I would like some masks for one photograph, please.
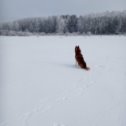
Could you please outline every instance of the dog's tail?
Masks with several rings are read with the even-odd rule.
[[[87,70],[87,71],[91,69],[88,67],[86,67],[85,70]]]

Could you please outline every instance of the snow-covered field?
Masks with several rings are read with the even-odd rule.
[[[75,36],[49,36],[37,37],[33,37],[0,37],[0,76],[1,81],[0,88],[0,99],[1,97],[0,106],[0,126],[126,126],[126,36]],[[80,45],[83,54],[88,65],[91,69],[90,71],[86,71],[79,68],[75,67],[74,48],[76,44]]]

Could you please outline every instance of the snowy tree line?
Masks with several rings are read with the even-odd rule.
[[[22,35],[41,34],[83,34],[126,34],[126,11],[122,11],[124,12],[108,12],[100,14],[95,14],[83,16],[69,15],[53,16],[44,18],[31,18],[15,21],[10,23],[6,23],[0,24],[0,35]]]

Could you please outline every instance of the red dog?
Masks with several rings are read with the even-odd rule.
[[[88,67],[87,66],[82,54],[81,53],[80,47],[79,46],[75,46],[75,58],[78,65],[79,66],[84,69],[87,70],[91,69]]]

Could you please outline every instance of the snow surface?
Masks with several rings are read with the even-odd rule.
[[[126,126],[126,36],[75,36],[46,36],[38,37],[40,36],[24,37],[6,37],[2,36],[4,37],[0,37],[0,56],[1,60],[0,69],[1,69],[0,76],[1,81],[0,88],[0,99],[1,97],[0,108],[0,126]],[[80,45],[83,54],[86,61],[88,65],[91,69],[90,71],[86,71],[79,68],[75,67],[74,48],[76,44]]]

